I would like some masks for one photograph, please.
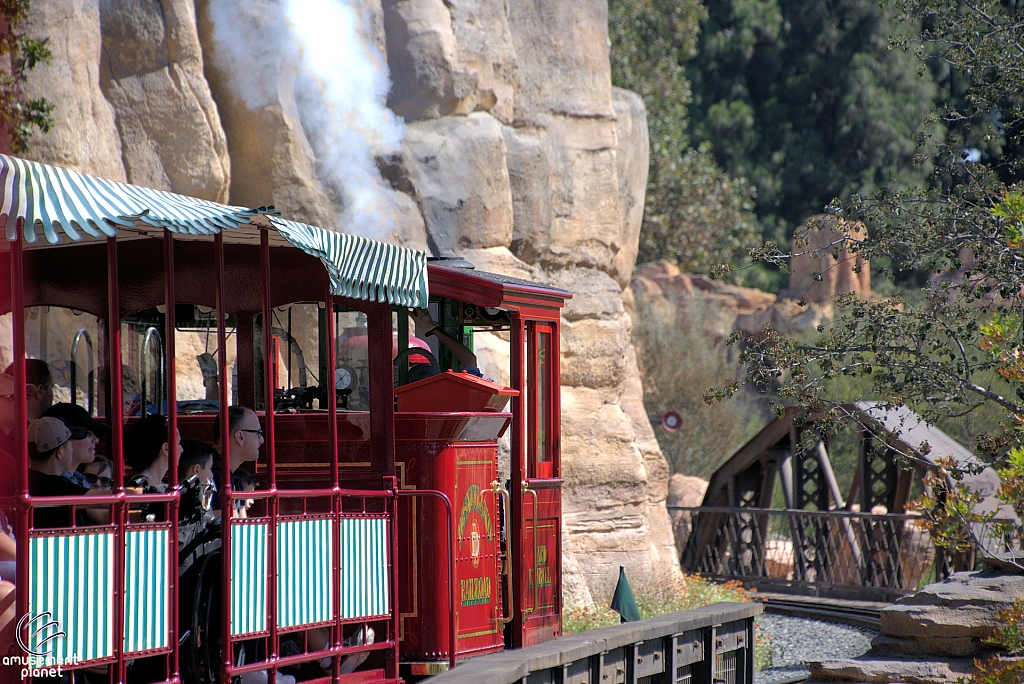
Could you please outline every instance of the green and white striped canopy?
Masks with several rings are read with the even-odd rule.
[[[279,218],[272,206],[247,209],[90,176],[60,167],[37,163],[0,154],[0,225],[5,225],[7,241],[17,241],[19,219],[24,221],[24,240],[29,243],[37,243],[40,231],[48,244],[60,244],[62,234],[74,241],[115,236],[121,227],[133,227],[140,224],[188,235],[208,235],[250,224],[256,216],[265,216],[289,243],[322,261],[328,272],[335,295],[406,306],[427,307],[428,299],[426,253]]]

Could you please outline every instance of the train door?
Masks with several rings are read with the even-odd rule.
[[[519,474],[519,482],[513,481],[520,515],[514,532],[519,547],[514,556],[522,561],[517,572],[514,646],[528,646],[546,641],[561,634],[561,475],[559,459],[560,429],[560,390],[558,320],[520,320],[512,326],[520,341],[514,341],[523,351],[521,367],[513,372],[522,383],[520,402],[520,430],[513,446],[513,473]]]

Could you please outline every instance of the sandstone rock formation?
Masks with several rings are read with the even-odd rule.
[[[863,240],[866,231],[862,225],[833,217],[821,215],[812,218],[808,224],[797,230],[797,237],[794,241],[790,281],[788,287],[778,294],[780,299],[791,299],[820,304],[831,303],[839,294],[852,293],[865,297],[870,295],[870,268],[863,256],[846,247],[850,242]]]
[[[882,609],[880,635],[873,640],[871,651],[860,658],[807,663],[812,675],[808,682],[874,682],[883,683],[910,682],[925,684],[953,684],[974,671],[972,658],[992,651],[985,641],[994,634],[999,624],[996,613],[1011,607],[1015,601],[1024,597],[1024,576],[999,574],[991,571],[955,573],[947,580],[927,586],[916,594],[899,599],[895,605]]]
[[[606,0],[361,0],[365,42],[374,60],[389,67],[394,86],[388,101],[408,126],[401,150],[375,152],[393,225],[389,238],[436,253],[464,255],[481,268],[551,283],[575,292],[563,318],[563,408],[564,542],[567,593],[579,602],[608,595],[623,564],[636,584],[665,588],[681,580],[670,518],[664,506],[669,473],[645,412],[623,295],[636,255],[648,161],[646,114],[639,96],[611,88]],[[298,75],[284,66],[261,63],[258,49],[242,68],[226,54],[223,40],[272,39],[285,25],[261,25],[253,13],[229,17],[233,37],[219,37],[211,13],[216,1],[169,0],[34,0],[29,32],[50,37],[54,61],[32,72],[25,92],[56,103],[54,131],[32,139],[33,158],[94,174],[250,206],[273,204],[288,217],[334,228],[344,208],[318,157],[296,88]],[[503,340],[489,340],[488,362],[500,363]],[[238,78],[258,83],[257,89],[239,89]]]

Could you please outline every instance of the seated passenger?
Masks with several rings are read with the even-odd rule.
[[[113,487],[113,465],[110,460],[102,456],[96,456],[93,462],[81,465],[78,469],[88,483],[91,491],[96,492],[98,491],[107,492],[111,491]]]
[[[53,395],[53,384],[49,366],[46,361],[38,359],[26,359],[26,403],[27,421],[31,421],[39,417],[52,405]],[[12,456],[15,456],[14,433],[16,414],[16,406],[14,388],[14,376],[13,365],[10,365],[0,377],[0,450]]]
[[[62,475],[71,468],[73,458],[71,441],[73,437],[84,438],[86,432],[81,428],[72,429],[58,418],[50,416],[36,419],[28,426],[29,474],[29,492],[34,497],[65,496],[78,496],[87,494],[88,490]],[[34,525],[35,529],[70,527],[73,523],[80,526],[89,525],[90,521],[84,509],[77,509],[73,522],[70,505],[34,509]]]
[[[258,483],[255,475],[246,470],[240,468],[232,473],[233,486],[236,481],[240,491],[250,492],[255,490]],[[248,509],[255,503],[253,499],[240,500],[234,501],[234,508],[233,517],[238,518],[247,518]]]
[[[186,439],[181,441],[181,455],[178,462],[178,483],[183,483],[195,476],[200,484],[214,484],[213,463],[214,457],[216,452],[207,444],[198,440]]]
[[[168,442],[168,422],[166,416],[155,414],[144,417],[129,428],[125,436],[125,460],[133,469],[132,477],[126,482],[125,487],[138,493],[166,493],[167,489],[163,481],[169,467],[170,455],[170,446]],[[162,503],[148,503],[142,505],[141,512],[143,520],[163,520],[165,507]],[[181,453],[180,433],[174,446],[179,457]]]
[[[73,439],[73,453],[72,466],[63,475],[76,484],[87,489],[91,488],[89,482],[78,469],[84,464],[92,463],[96,456],[96,447],[99,441],[99,436],[109,434],[110,430],[108,426],[93,419],[85,408],[72,403],[58,403],[48,408],[43,415],[59,418],[76,433]],[[84,436],[78,437],[82,432]]]

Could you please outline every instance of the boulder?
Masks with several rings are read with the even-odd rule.
[[[612,273],[615,260],[622,246],[620,242],[622,234],[615,124],[613,119],[579,119],[552,115],[546,128],[520,128],[516,132],[518,152],[509,158],[510,165],[510,176],[548,178],[544,187],[537,187],[536,180],[518,183],[513,188],[515,206],[525,205],[527,218],[516,222],[511,250],[521,259],[532,264],[543,264],[550,270],[574,266],[592,268]],[[547,222],[530,220],[529,216],[546,217],[549,211],[551,219]]]
[[[182,0],[101,0],[100,11],[104,56],[102,61],[101,84],[104,93],[115,110],[127,179],[131,183],[221,202],[227,202],[230,170],[226,138],[203,71],[203,59],[196,26],[193,3]]]
[[[487,111],[504,123],[511,123],[516,85],[516,56],[503,4],[482,0],[385,0],[383,4],[388,60],[394,85],[387,104],[394,112],[410,121]]]
[[[701,505],[709,483],[703,478],[674,473],[669,480],[666,501],[666,506],[696,507]],[[672,520],[673,531],[676,551],[681,557],[692,530],[692,515],[688,512],[668,509],[669,514]]]
[[[450,117],[413,123],[408,126],[402,146],[403,165],[410,188],[423,216],[430,243],[437,254],[452,255],[464,250],[506,246],[512,238],[512,199],[506,167],[504,142],[501,125],[487,113],[475,113],[465,117]]]
[[[641,97],[635,93],[613,87],[613,102],[616,119],[616,155],[619,184],[619,208],[622,213],[619,241],[620,249],[613,263],[612,273],[620,286],[625,287],[628,283],[637,257],[640,233],[642,225],[649,164],[649,139],[645,106]]]
[[[102,46],[100,23],[99,0],[34,0],[30,13],[20,30],[25,38],[45,40],[52,56],[48,64],[40,64],[27,73],[27,79],[20,90],[26,99],[45,98],[55,106],[51,116],[55,124],[49,133],[36,132],[31,136],[26,156],[33,160],[62,166],[113,180],[124,181],[126,177],[122,157],[122,146],[115,120],[115,112],[104,96],[100,84],[100,70]]]
[[[854,682],[858,684],[891,683],[912,684],[954,684],[975,671],[971,659],[960,659],[937,661],[924,658],[897,658],[883,659],[863,656],[855,659],[842,659],[805,663],[811,674],[808,684],[824,682]]]
[[[343,208],[317,178],[314,153],[303,131],[295,96],[296,66],[271,62],[259,55],[249,53],[248,35],[273,31],[276,23],[284,20],[279,11],[266,7],[264,3],[253,3],[246,11],[225,16],[223,5],[206,0],[197,0],[196,7],[198,32],[205,57],[205,73],[227,137],[232,169],[229,197],[231,203],[242,206],[274,205],[287,218],[325,227],[332,227]],[[239,80],[248,69],[251,82]]]
[[[608,56],[608,12],[606,0],[577,0],[570,2],[555,0],[521,0],[508,3],[508,19],[518,64],[518,87],[515,101],[514,116],[517,126],[534,124],[547,125],[549,115],[556,114],[578,117],[583,121],[595,117],[613,120],[615,115],[611,94],[610,62]]]
[[[947,580],[926,587],[913,595],[899,599],[895,605],[882,609],[881,632],[887,636],[907,638],[963,638],[985,639],[992,636],[998,623],[996,615],[999,611],[1010,608],[1015,600],[1024,597],[1024,576],[997,574],[991,571],[956,573]]]

